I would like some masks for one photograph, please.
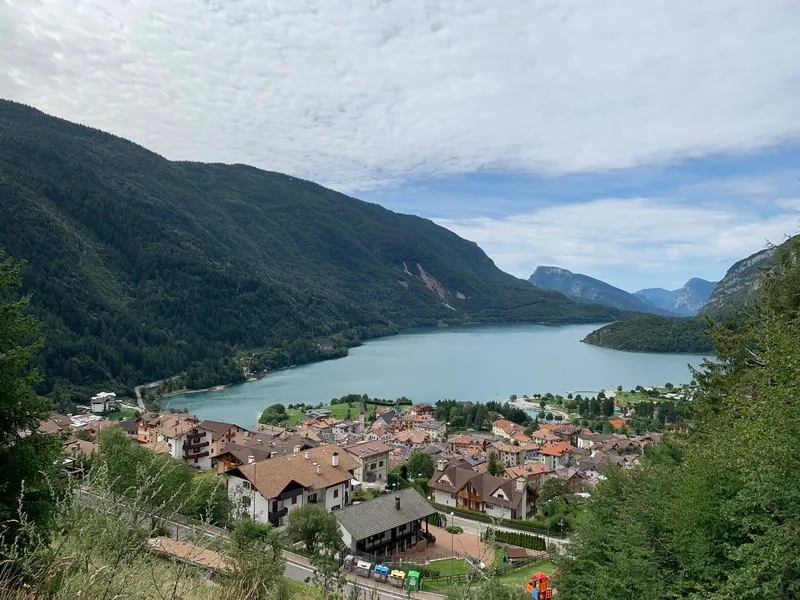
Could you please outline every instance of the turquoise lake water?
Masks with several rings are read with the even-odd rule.
[[[372,341],[350,351],[349,357],[306,365],[273,373],[258,381],[233,386],[224,390],[175,396],[164,401],[167,406],[185,408],[201,418],[234,422],[246,427],[253,426],[264,408],[270,404],[319,403],[350,393],[367,394],[372,397],[391,398],[406,396],[416,402],[434,402],[445,397],[465,401],[503,400],[512,394],[555,393],[565,394],[569,390],[591,390],[610,389],[622,384],[627,389],[639,385],[662,385],[667,382],[686,383],[692,379],[686,363],[698,366],[704,357],[699,355],[620,352],[591,346],[580,342],[596,325],[547,326],[528,324],[480,325],[418,330]]]

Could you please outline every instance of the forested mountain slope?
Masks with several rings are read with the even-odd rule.
[[[232,359],[235,348],[267,348],[263,365],[270,368],[346,353],[346,347],[366,337],[389,334],[405,327],[464,321],[598,322],[620,318],[620,311],[572,302],[559,293],[538,290],[498,269],[478,246],[425,219],[399,214],[292,177],[240,165],[171,162],[124,139],[49,116],[20,104],[0,100],[0,245],[8,254],[29,262],[23,273],[24,289],[33,295],[32,310],[43,321],[47,344],[40,360],[46,378],[39,391],[48,394],[56,382],[85,393],[100,386],[120,389],[190,369],[190,384],[197,387],[242,379],[240,370]]]
[[[558,291],[573,299],[584,302],[588,302],[631,311],[670,315],[670,312],[656,306],[644,299],[595,278],[553,266],[538,266],[528,280],[532,284],[538,288],[544,290]]]

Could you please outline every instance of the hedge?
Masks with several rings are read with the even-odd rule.
[[[431,502],[432,506],[446,515],[453,511],[458,516],[468,519],[481,522],[497,524],[525,531],[538,532],[546,532],[548,528],[546,522],[527,521],[494,517],[483,514],[451,507],[437,503]],[[565,537],[556,532],[549,532],[550,537]]]
[[[511,532],[499,530],[495,530],[490,528],[482,536],[483,539],[490,535],[494,535],[494,541],[524,548],[540,551],[546,551],[546,542],[544,538],[538,536],[520,532]]]

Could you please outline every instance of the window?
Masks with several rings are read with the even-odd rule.
[[[292,505],[293,505],[297,504],[297,500],[298,496],[293,496],[292,499]]]
[[[241,503],[243,507],[249,507],[251,504],[251,498],[248,496],[243,496],[241,499]]]
[[[339,489],[337,488],[338,489],[334,489],[333,493],[333,497],[336,498],[340,497],[339,496]]]
[[[373,470],[376,468],[376,463],[372,463],[370,466],[370,469]]]
[[[384,465],[384,461],[379,461],[379,467],[383,467]]]

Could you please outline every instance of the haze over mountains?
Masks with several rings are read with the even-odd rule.
[[[268,369],[346,354],[346,348],[364,339],[394,333],[403,328],[449,322],[604,322],[625,316],[617,309],[573,301],[558,292],[539,290],[497,268],[479,246],[428,220],[394,212],[299,179],[246,166],[170,161],[124,139],[52,117],[16,102],[0,101],[0,196],[3,200],[0,245],[10,256],[29,262],[23,273],[24,291],[32,294],[32,312],[42,320],[47,343],[39,361],[46,378],[39,391],[49,394],[55,384],[86,391],[102,386],[118,390],[187,370],[195,387],[204,387],[242,379],[233,353],[263,349]]]
[[[705,305],[716,283],[692,277],[681,289],[671,291],[661,288],[652,288],[639,291],[633,294],[587,275],[574,273],[568,270],[552,266],[538,266],[528,281],[538,288],[559,291],[569,297],[579,301],[595,303],[622,309],[666,316],[693,316]]]

